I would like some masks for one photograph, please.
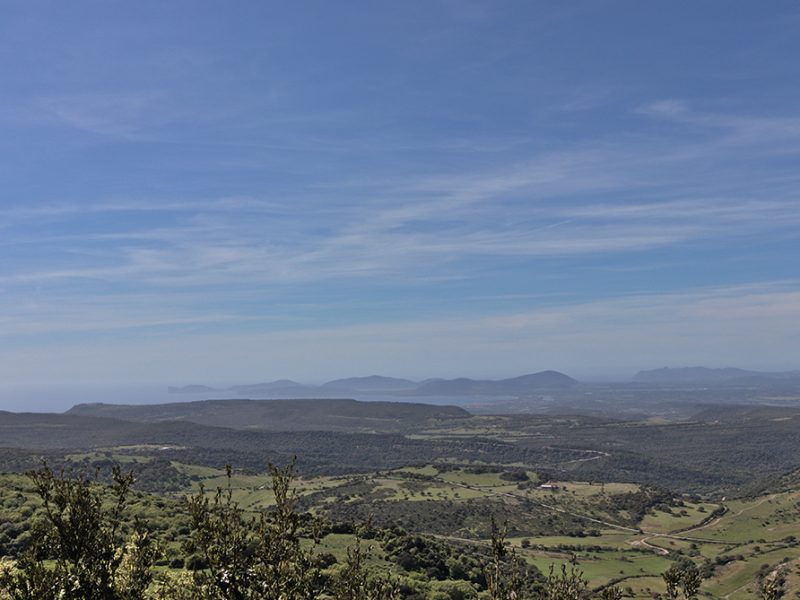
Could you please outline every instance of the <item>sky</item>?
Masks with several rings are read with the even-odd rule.
[[[0,381],[5,385],[247,383],[287,377],[308,382],[374,373],[407,377],[506,377],[553,368],[583,379],[625,378],[646,367],[702,365],[784,370],[800,368],[800,4],[795,1],[513,1],[225,2],[169,0],[48,2],[7,0],[0,4]]]

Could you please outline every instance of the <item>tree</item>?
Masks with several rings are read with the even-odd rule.
[[[687,560],[675,563],[666,571],[661,575],[667,587],[667,597],[674,600],[680,597],[681,590],[686,600],[694,600],[697,596],[702,580],[702,576],[699,570],[693,562]]]
[[[542,600],[581,600],[589,597],[588,586],[587,582],[584,578],[582,572],[572,563],[568,569],[566,565],[562,563],[560,570],[556,571],[551,564],[549,575],[546,580],[542,596]]]
[[[186,550],[200,553],[209,569],[195,573],[194,581],[199,593],[227,600],[311,600],[317,597],[320,578],[320,571],[312,549],[303,548],[300,537],[300,516],[295,509],[296,496],[291,487],[295,462],[282,469],[269,465],[275,502],[274,510],[263,510],[254,515],[246,513],[233,499],[231,466],[227,467],[227,488],[218,488],[211,500],[202,487],[196,495],[189,499],[189,510],[192,522],[192,538]]]
[[[19,600],[33,598],[57,598],[65,600],[137,600],[143,597],[152,580],[152,567],[160,552],[143,523],[134,519],[131,536],[126,541],[120,533],[125,506],[134,479],[131,473],[123,474],[118,466],[112,470],[113,484],[106,490],[85,477],[71,478],[62,472],[57,475],[45,463],[40,470],[28,473],[43,504],[44,518],[36,523],[32,532],[30,547],[20,556],[13,567],[4,569],[0,575],[0,588],[10,599]],[[104,507],[107,500],[111,500],[111,508]]]
[[[763,600],[778,600],[784,596],[784,580],[783,575],[780,570],[776,570],[759,579],[758,590],[759,597]]]
[[[693,600],[697,597],[702,581],[702,577],[698,568],[692,563],[686,563],[683,569],[682,588],[683,588],[684,596],[687,600]]]
[[[394,600],[399,597],[399,592],[391,582],[385,579],[373,577],[368,573],[367,562],[371,556],[370,549],[363,547],[361,538],[357,537],[355,543],[347,549],[347,558],[343,568],[336,576],[333,587],[334,596],[336,600]]]
[[[603,589],[599,595],[600,600],[622,600],[623,596],[623,592],[619,587],[615,586],[611,586]]]
[[[306,523],[296,509],[296,495],[292,487],[295,462],[282,469],[269,464],[275,503],[273,508],[248,515],[233,499],[232,470],[227,468],[228,483],[226,488],[218,488],[211,500],[202,488],[188,501],[192,523],[192,538],[186,550],[201,553],[208,570],[196,572],[190,581],[181,583],[184,590],[190,589],[194,595],[185,596],[207,600],[312,600],[331,593],[336,600],[394,600],[397,590],[387,579],[369,576],[366,563],[369,557],[369,550],[362,547],[360,537],[347,551],[347,560],[328,588],[315,549],[316,543],[308,548],[302,544],[301,533],[309,535],[317,542],[318,536],[312,523]],[[163,600],[182,600],[184,596],[169,596],[186,592],[169,585]]]
[[[506,535],[505,527],[501,532],[493,516],[491,522],[491,535],[492,557],[491,562],[486,570],[487,589],[490,600],[517,600],[522,598],[521,593],[523,581],[520,573],[515,564],[516,555],[513,548],[510,552],[505,541]]]

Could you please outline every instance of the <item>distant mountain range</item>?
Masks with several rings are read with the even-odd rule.
[[[475,380],[467,378],[461,378],[449,380],[435,379],[424,382],[415,390],[417,395],[517,395],[546,390],[566,390],[579,384],[576,380],[562,373],[555,371],[543,371],[538,373],[500,380]]]
[[[473,396],[477,395],[496,396],[521,395],[550,390],[567,390],[579,384],[576,380],[560,372],[549,370],[512,378],[497,380],[479,380],[466,378],[448,379],[430,379],[420,382],[398,378],[374,375],[333,380],[320,386],[309,386],[285,379],[264,383],[234,386],[227,389],[217,389],[198,384],[167,388],[170,393],[190,394],[233,393],[241,397],[265,396],[273,398],[340,398],[344,395],[362,393],[408,396]]]
[[[711,385],[743,387],[778,386],[785,384],[800,384],[800,371],[770,372],[755,371],[736,368],[713,368],[699,367],[665,368],[637,372],[633,381],[645,383],[681,385]]]

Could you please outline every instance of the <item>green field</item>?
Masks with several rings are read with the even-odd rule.
[[[701,588],[708,598],[755,599],[758,574],[777,569],[785,573],[790,594],[800,589],[800,548],[794,538],[799,531],[800,491],[781,492],[754,497],[714,501],[679,496],[655,497],[639,519],[629,500],[647,501],[646,488],[636,484],[545,479],[552,488],[542,488],[542,479],[536,472],[509,467],[437,465],[406,467],[373,473],[295,478],[295,496],[303,509],[325,518],[352,514],[351,524],[365,521],[359,515],[375,515],[381,528],[380,517],[388,514],[407,521],[404,527],[411,535],[420,534],[433,542],[480,554],[489,551],[487,524],[491,517],[508,526],[510,543],[530,567],[545,573],[566,563],[577,566],[594,589],[613,582],[624,588],[629,597],[644,599],[664,590],[660,575],[677,558],[688,558],[711,574]],[[233,500],[248,512],[270,507],[275,502],[269,475],[234,472],[230,478],[218,468],[173,461],[169,465],[190,479],[183,490],[163,495],[138,493],[131,509],[147,520],[163,539],[168,558],[180,556],[185,517],[181,516],[184,497],[203,488],[210,498],[220,489],[230,489]],[[26,476],[4,475],[0,489],[0,537],[10,549],[12,538],[23,544],[27,534],[12,525],[35,518],[38,505]],[[73,453],[67,459],[79,465],[93,459],[121,458],[122,466],[133,467],[150,464],[146,449],[113,449],[101,452]],[[369,542],[372,566],[401,578],[419,576],[405,570],[384,550],[380,538]],[[329,533],[322,536],[317,550],[343,561],[355,539],[352,533]],[[446,520],[455,514],[464,520],[457,528]],[[723,507],[724,514],[711,514]],[[436,529],[441,520],[443,532]]]

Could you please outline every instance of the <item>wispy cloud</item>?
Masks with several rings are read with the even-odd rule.
[[[33,101],[34,108],[39,110],[43,116],[63,125],[87,132],[107,136],[133,139],[144,130],[149,130],[162,124],[169,119],[157,92],[135,91],[122,93],[88,93],[39,97]]]
[[[338,189],[333,183],[326,192],[336,205],[296,203],[290,198],[238,198],[192,201],[120,201],[79,204],[51,204],[11,209],[1,215],[7,221],[78,218],[91,213],[173,213],[171,225],[115,223],[112,227],[81,232],[70,241],[78,246],[91,242],[100,248],[103,264],[86,264],[87,253],[76,253],[74,265],[58,268],[1,269],[0,282],[6,285],[63,279],[137,280],[155,285],[215,285],[248,279],[254,282],[316,281],[333,278],[415,275],[422,278],[458,274],[462,262],[477,257],[540,257],[606,253],[627,253],[679,244],[780,231],[790,236],[800,217],[800,204],[783,171],[768,173],[731,193],[725,177],[749,150],[734,148],[721,155],[718,145],[740,128],[740,119],[716,118],[734,123],[716,139],[707,136],[698,141],[666,144],[648,139],[596,141],[480,172],[460,173],[395,180],[351,182]],[[706,175],[682,170],[702,152],[721,178],[716,190]],[[800,136],[791,139],[781,127],[765,125],[763,135],[773,134],[800,151]],[[671,101],[655,112],[659,116],[685,115],[688,109]],[[41,244],[69,250],[70,240],[55,241],[44,236]]]
[[[768,120],[758,137],[738,119],[721,115],[711,121],[727,124],[690,139],[668,140],[643,136],[596,139],[482,169],[421,175],[312,184],[304,191],[316,200],[297,202],[297,196],[272,195],[198,200],[137,199],[74,203],[56,202],[0,210],[0,223],[5,225],[0,247],[15,248],[15,260],[0,261],[0,305],[4,335],[24,336],[52,332],[111,330],[246,322],[253,317],[231,296],[224,311],[226,291],[247,288],[262,294],[267,289],[345,281],[380,287],[402,281],[422,285],[456,279],[476,279],[509,260],[524,260],[535,270],[550,260],[602,255],[635,256],[641,252],[698,244],[726,246],[757,235],[796,239],[800,217],[794,175],[783,168],[763,169],[755,179],[737,171],[752,149],[772,135],[784,153],[800,149],[800,139]],[[129,290],[145,291],[168,302],[193,289],[198,302],[178,301],[173,311],[138,310]],[[670,103],[648,113],[648,118],[687,119],[688,106]],[[43,288],[38,313],[19,309],[20,298]],[[633,314],[644,314],[646,303],[641,297],[636,305],[617,304]],[[102,309],[86,302],[86,293],[104,298]],[[534,317],[561,323],[565,316],[552,312]],[[602,306],[583,307],[583,314],[596,313]],[[704,304],[694,298],[691,310],[699,311]],[[698,156],[704,160],[704,172],[696,171]],[[711,313],[726,306],[718,297]],[[770,306],[776,311],[778,295],[772,294]],[[677,298],[670,297],[671,307],[680,308]],[[218,302],[203,301],[214,294]]]
[[[695,128],[713,128],[727,134],[710,142],[716,145],[732,147],[739,145],[773,144],[784,142],[774,148],[776,152],[796,152],[798,139],[800,135],[800,117],[792,116],[772,116],[748,115],[708,112],[693,110],[689,103],[681,100],[667,99],[648,104],[639,108],[640,113],[647,116],[669,120]]]
[[[232,197],[219,199],[182,201],[146,199],[118,201],[67,203],[43,203],[32,206],[17,206],[0,210],[0,218],[11,219],[26,219],[59,218],[84,215],[110,213],[153,213],[168,212],[183,213],[206,212],[267,212],[277,210],[279,204],[246,197]]]
[[[96,371],[122,369],[139,348],[154,373],[177,361],[168,349],[210,366],[197,344],[243,343],[249,352],[289,366],[278,350],[283,344],[297,366],[311,355],[343,365],[348,356],[376,364],[381,349],[442,374],[484,342],[517,371],[522,357],[535,358],[570,346],[580,362],[598,339],[621,355],[638,339],[637,359],[650,347],[641,332],[664,336],[674,356],[681,356],[679,332],[698,350],[701,341],[667,314],[670,306],[698,332],[715,322],[713,348],[734,359],[736,331],[715,317],[729,311],[784,340],[793,327],[790,295],[775,321],[759,321],[759,306],[778,315],[781,290],[757,282],[797,276],[794,258],[800,244],[800,125],[792,79],[796,42],[791,11],[748,9],[721,21],[685,10],[631,11],[615,3],[577,2],[564,7],[522,2],[509,6],[443,0],[418,9],[399,4],[367,10],[324,4],[318,12],[250,5],[246,10],[199,9],[189,23],[167,3],[73,11],[66,18],[28,2],[1,23],[0,56],[6,92],[0,102],[0,337],[11,364],[61,364],[56,356],[71,349]],[[708,289],[685,301],[678,295],[655,297],[649,314],[644,290],[682,290],[700,281],[728,285],[729,294]],[[239,352],[226,366],[264,364]],[[761,341],[749,356],[772,356]],[[413,336],[425,341],[425,352],[413,349]],[[656,12],[664,28],[647,29]],[[648,31],[650,44],[630,31]],[[563,300],[563,314],[547,298]]]

